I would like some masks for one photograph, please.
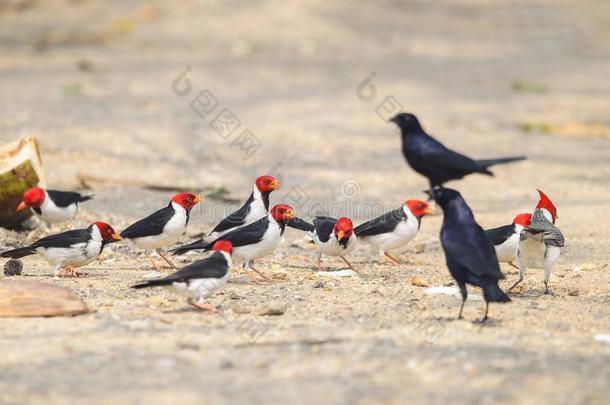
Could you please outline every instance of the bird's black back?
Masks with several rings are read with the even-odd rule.
[[[323,216],[316,216],[313,221],[314,227],[319,240],[324,243],[328,242],[333,231],[335,225],[337,221],[337,219],[331,217]]]
[[[169,205],[138,221],[134,223],[121,232],[121,237],[130,239],[158,235],[162,233],[165,226],[175,213],[175,210],[170,202]],[[188,212],[187,214],[187,223],[188,221]]]
[[[441,204],[444,212],[444,218],[441,233],[441,243],[445,253],[449,270],[457,281],[467,282],[484,288],[489,282],[494,282],[505,277],[500,270],[495,250],[484,231],[476,222],[470,208],[459,194],[450,201]]]
[[[403,208],[396,209],[364,223],[358,226],[354,229],[354,233],[359,237],[373,236],[394,231],[400,222],[407,218]]]
[[[85,229],[81,229],[71,230],[57,234],[47,236],[38,240],[31,245],[32,247],[59,248],[67,248],[77,244],[88,242],[91,237],[92,225]]]
[[[190,280],[206,278],[221,278],[225,276],[229,269],[228,264],[221,252],[215,252],[211,255],[204,259],[196,261],[184,267],[178,271],[166,277],[155,280],[150,280],[146,282],[132,286],[132,288],[142,288],[155,286],[170,285],[176,282],[184,282],[188,283]]]
[[[84,196],[77,192],[72,192],[53,190],[46,190],[47,193],[56,206],[61,207],[66,207],[74,203],[78,203],[92,199],[92,195]]]

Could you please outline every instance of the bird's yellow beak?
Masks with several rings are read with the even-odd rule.
[[[16,211],[20,211],[25,209],[29,207],[28,206],[23,200],[16,209]]]
[[[289,220],[293,219],[295,215],[294,211],[290,210],[291,211],[287,211],[284,215],[285,220]]]
[[[112,239],[116,241],[122,240],[122,237],[117,233],[113,233],[112,235]]]
[[[205,200],[205,196],[203,194],[201,195],[196,195],[195,202],[196,203],[200,203],[204,201]]]
[[[435,215],[436,211],[436,209],[432,206],[428,206],[428,207],[423,210],[425,211],[423,211],[425,215]]]
[[[341,231],[338,231],[337,235],[337,239],[340,240],[344,239],[346,235],[346,233],[347,232],[339,230]]]
[[[271,186],[272,190],[277,190],[279,187],[279,182],[277,179],[275,180],[270,183],[270,188]]]

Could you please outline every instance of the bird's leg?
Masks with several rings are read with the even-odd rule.
[[[508,290],[509,293],[520,283],[522,282],[524,277],[525,271],[526,270],[525,265],[524,266],[518,258],[517,260],[519,267],[519,275],[517,280],[516,281]]]
[[[515,263],[511,261],[511,262],[508,263],[510,266],[516,269],[520,269],[519,268]]]
[[[243,268],[246,270],[251,270],[253,271],[262,277],[264,280],[269,281],[270,281],[270,279],[258,270],[252,267],[251,266],[251,261],[248,260],[244,262]],[[259,284],[258,280],[256,280],[251,274],[251,278],[255,284]]]
[[[462,297],[462,301],[458,317],[457,319],[462,319],[462,314],[463,310],[467,297],[467,290],[465,285],[460,285],[459,288],[460,288],[460,292]]]
[[[154,269],[158,272],[162,272],[162,271],[154,260],[151,256],[149,256],[147,257],[151,264]]]
[[[175,264],[166,256],[161,252],[161,249],[157,249],[156,252],[172,269],[177,270],[177,268]]]
[[[383,254],[386,260],[390,262],[393,265],[399,265],[400,263],[400,262],[389,254],[390,253],[384,252],[384,254]]]
[[[317,262],[317,266],[316,266],[318,271],[321,271],[322,266],[321,265],[322,257],[322,253],[320,253],[322,252],[318,253]]]
[[[219,312],[218,308],[208,303],[204,303],[201,299],[196,301],[193,301],[195,300],[189,298],[187,301],[188,304],[198,309],[212,313],[217,313]]]
[[[544,294],[550,294],[550,291],[548,287],[549,280],[551,272],[551,268],[546,268],[545,266],[545,270],[544,279],[545,289]]]
[[[360,274],[353,266],[344,256],[340,256],[341,258],[347,265],[351,270],[359,274]]]
[[[478,322],[483,323],[488,319],[488,313],[489,303],[487,300],[486,303],[485,313],[482,319]]]
[[[55,269],[54,270],[54,278],[56,278],[56,279],[60,277],[61,270],[61,266],[60,265],[56,265]]]

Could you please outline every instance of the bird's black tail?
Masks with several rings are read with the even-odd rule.
[[[169,285],[173,283],[173,281],[162,279],[158,279],[156,280],[151,280],[138,284],[131,286],[131,288],[138,289],[153,287],[160,286],[164,286]]]
[[[81,195],[79,199],[79,202],[83,202],[86,201],[93,199],[93,195]]]
[[[207,251],[212,248],[213,243],[208,243],[202,240],[198,240],[190,244],[182,246],[169,250],[172,255],[178,255],[183,254],[191,250],[200,249]]]
[[[297,217],[293,217],[287,224],[289,227],[303,231],[308,232],[313,232],[315,228],[314,229],[314,225],[304,220]]]
[[[511,302],[510,298],[500,289],[497,282],[489,283],[483,287],[484,298],[488,302]]]
[[[519,156],[515,157],[512,157],[492,159],[488,159],[480,160],[476,161],[478,165],[482,168],[486,170],[490,167],[495,165],[502,164],[510,163],[520,161],[527,159],[525,156]]]
[[[35,251],[35,247],[30,246],[24,247],[11,250],[0,253],[0,257],[17,259],[31,255],[36,253]]]

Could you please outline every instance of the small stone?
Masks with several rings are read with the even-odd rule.
[[[282,315],[284,314],[286,310],[286,306],[282,304],[269,304],[264,306],[257,311],[257,314],[261,316],[277,316]]]
[[[413,286],[422,287],[424,288],[429,287],[429,283],[422,279],[416,276],[413,276],[411,279],[411,283]]]
[[[317,281],[313,286],[313,288],[323,288],[325,285],[326,284],[322,281]]]
[[[579,294],[579,289],[575,287],[571,287],[573,288],[569,288],[568,293],[569,296],[578,296]]]
[[[8,261],[7,261],[4,266],[4,275],[7,276],[13,276],[22,275],[23,265],[21,261],[17,259],[12,259]]]
[[[423,243],[417,243],[415,246],[415,253],[419,254],[424,253],[426,248],[426,244],[422,242]]]

